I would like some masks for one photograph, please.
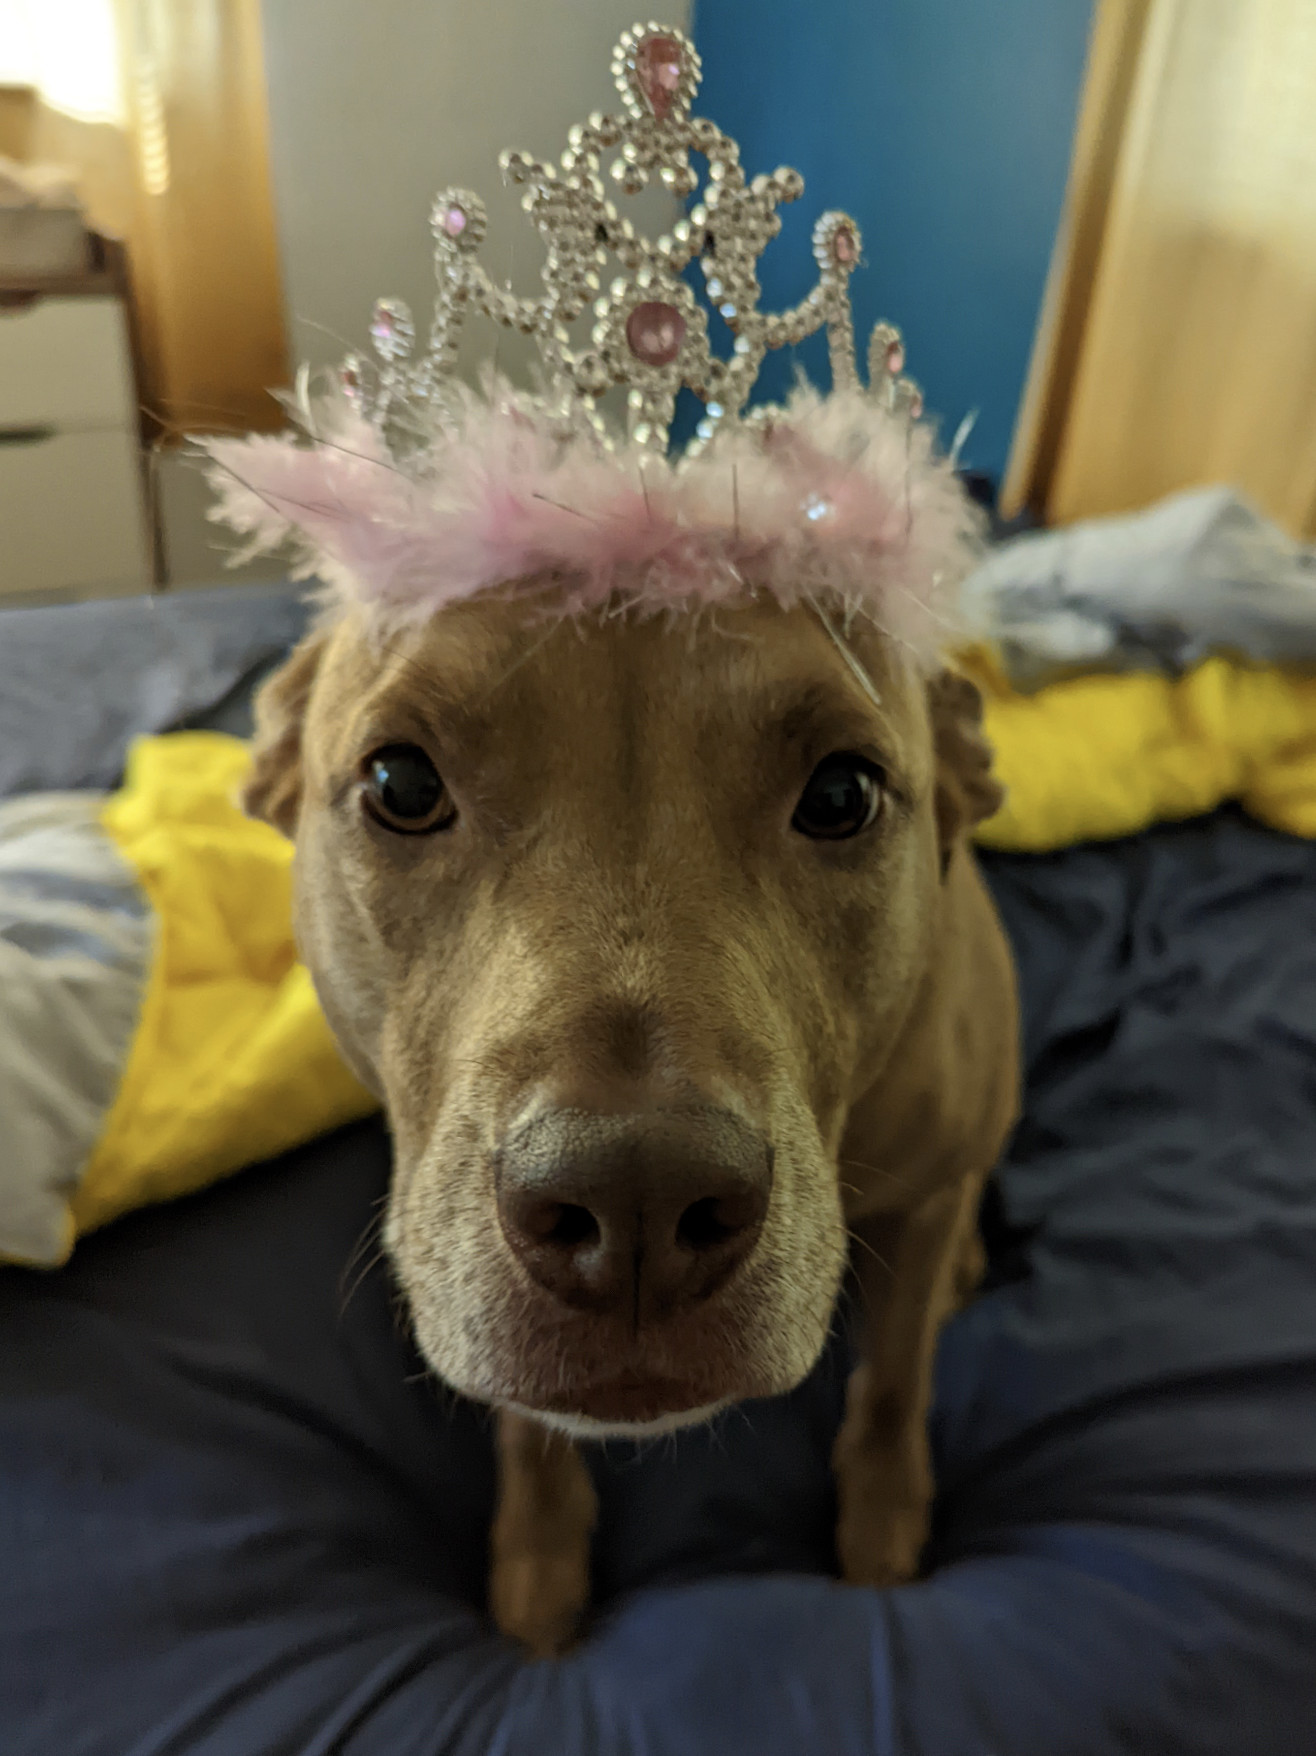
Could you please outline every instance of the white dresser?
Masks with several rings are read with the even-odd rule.
[[[154,577],[153,554],[140,456],[140,425],[127,306],[120,279],[103,259],[100,270],[80,282],[28,288],[0,284],[0,598],[82,598],[149,591]]]

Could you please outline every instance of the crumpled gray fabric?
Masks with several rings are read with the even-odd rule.
[[[1013,539],[991,553],[966,581],[964,601],[974,634],[996,644],[1014,686],[1032,690],[1074,671],[1157,670],[1177,675],[1215,652],[1267,663],[1316,664],[1316,546],[1297,544],[1229,487],[1207,487],[1176,494],[1138,515],[1094,520]]]
[[[93,794],[38,794],[0,804],[0,1256],[50,1267],[62,1261],[68,1247],[68,1203],[115,1100],[138,1024],[154,947],[157,920],[136,875],[100,826],[101,797]]]
[[[40,790],[109,789],[119,783],[128,746],[136,736],[202,724],[242,736],[249,730],[250,691],[261,675],[280,661],[305,630],[313,613],[300,587],[227,587],[201,591],[0,611],[0,796]]]

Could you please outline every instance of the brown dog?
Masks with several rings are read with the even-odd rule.
[[[854,1235],[870,1334],[837,1448],[842,1572],[851,1581],[890,1584],[915,1570],[932,1489],[924,1424],[935,1341],[972,1253],[977,1196],[1016,1112],[1016,1003],[1010,958],[965,837],[999,803],[972,685],[947,672],[927,683],[890,639],[861,624],[843,641],[815,610],[756,603],[674,620],[626,614],[547,621],[506,596],[486,595],[382,643],[353,612],[309,638],[262,694],[249,807],[296,838],[296,935],[346,1058],[385,1103],[396,1146],[386,1239],[424,1354],[446,1383],[501,1410],[502,1491],[493,1540],[492,1608],[501,1625],[546,1652],[568,1641],[586,1601],[593,1492],[566,1434],[658,1432],[797,1385],[820,1355]]]

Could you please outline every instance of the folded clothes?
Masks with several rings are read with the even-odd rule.
[[[1316,664],[1316,547],[1294,542],[1227,487],[1208,487],[1177,494],[1134,516],[1099,519],[1016,538],[995,549],[965,584],[965,603],[979,639],[996,647],[1013,686],[1031,690],[1077,670],[1184,672],[1212,654],[1232,655],[1267,664]]]

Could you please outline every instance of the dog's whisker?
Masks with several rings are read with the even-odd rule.
[[[189,417],[189,424],[174,420],[147,403],[140,403],[137,411],[160,429],[160,436],[183,442],[195,440],[199,435],[194,417],[206,417],[208,434],[217,437],[247,437],[252,430],[249,422],[244,422],[239,412],[219,405],[195,404],[183,404],[183,410]],[[225,424],[221,426],[211,423],[211,416],[218,416]]]
[[[735,1403],[728,1412],[733,1413],[751,1434],[754,1430],[753,1423],[748,1411],[743,1403]]]
[[[230,465],[217,458],[209,457],[208,462],[222,472],[228,475],[244,489],[252,494],[287,523],[292,523],[287,514],[286,508],[291,507],[311,515],[323,518],[333,516],[335,510],[323,504],[312,504],[287,495],[281,496],[277,502],[246,479]],[[344,511],[340,503],[338,511]]]
[[[600,525],[602,521],[580,509],[572,507],[549,496],[539,492],[533,492],[531,498],[550,505],[557,509],[570,515],[595,524]]]
[[[866,670],[843,637],[833,626],[816,595],[807,592],[805,599],[860,685],[876,706],[881,707],[881,697]]]
[[[865,1239],[852,1228],[847,1228],[847,1237],[855,1244],[867,1252],[888,1274],[894,1275],[895,1270],[892,1264],[884,1257]]]
[[[316,447],[334,451],[358,461],[383,469],[414,485],[414,478],[401,468],[389,460],[360,451],[341,442],[329,439],[311,432],[311,436]]]
[[[304,317],[294,317],[294,323],[299,327],[305,328],[316,331],[340,345],[348,352],[352,351],[354,344],[339,332],[332,328],[318,321]]]
[[[484,700],[490,699],[518,670],[541,652],[555,636],[561,623],[554,620],[549,625],[544,635],[524,651],[498,678],[485,693]]]
[[[351,1255],[343,1266],[343,1272],[339,1277],[339,1285],[357,1270],[363,1257],[368,1256],[374,1250],[380,1249],[380,1215],[375,1212],[365,1224],[361,1234],[351,1249]]]
[[[381,1246],[370,1255],[362,1264],[351,1285],[342,1292],[339,1316],[345,1315],[347,1310],[356,1294],[369,1278],[378,1265],[386,1260],[386,1250]]]
[[[353,1296],[368,1275],[385,1254],[379,1234],[382,1220],[381,1202],[362,1231],[340,1275],[339,1282],[341,1310],[345,1311]],[[349,1288],[346,1283],[354,1276]]]
[[[850,1169],[881,1177],[898,1186],[904,1185],[908,1180],[887,1168],[850,1158],[837,1161],[840,1169]],[[863,1191],[851,1185],[843,1185],[861,1196]]]

